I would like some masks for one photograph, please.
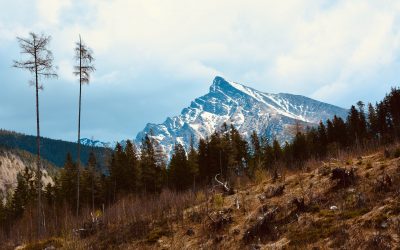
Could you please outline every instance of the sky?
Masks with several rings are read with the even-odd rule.
[[[131,139],[149,123],[162,123],[166,117],[176,115],[194,99],[207,93],[214,77],[218,75],[268,93],[289,93],[302,95],[343,107],[348,107],[360,100],[374,103],[382,99],[391,87],[400,86],[400,2],[387,0],[323,0],[319,1],[297,0],[276,1],[272,0],[201,0],[31,0],[0,1],[0,128],[12,130],[28,134],[35,134],[35,89],[28,84],[32,77],[29,73],[12,67],[13,60],[23,60],[16,37],[27,37],[30,32],[52,36],[49,47],[54,55],[54,63],[58,68],[58,79],[45,79],[41,82],[45,88],[40,93],[40,114],[42,135],[51,138],[75,141],[77,137],[77,125],[79,81],[72,73],[75,62],[73,50],[80,34],[84,41],[94,52],[96,70],[92,76],[90,84],[83,87],[81,136],[111,142],[124,139]]]

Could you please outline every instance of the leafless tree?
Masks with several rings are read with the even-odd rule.
[[[48,49],[48,45],[52,37],[41,34],[41,36],[31,32],[28,38],[23,38],[17,37],[18,42],[21,49],[21,54],[27,55],[28,59],[19,61],[14,61],[13,67],[19,68],[27,70],[34,75],[34,80],[29,83],[35,86],[36,92],[36,115],[37,137],[36,141],[37,143],[37,170],[36,174],[38,198],[38,212],[37,216],[38,220],[38,236],[41,235],[43,224],[41,210],[41,194],[42,190],[41,175],[40,144],[39,98],[39,90],[43,89],[43,86],[38,82],[42,78],[56,78],[57,74],[53,65],[53,57],[52,52]]]
[[[76,44],[75,51],[75,58],[79,65],[74,66],[74,74],[79,77],[79,85],[80,83],[79,92],[79,101],[78,124],[78,139],[77,144],[78,142],[77,159],[77,200],[76,215],[79,216],[80,194],[80,149],[81,145],[80,140],[80,135],[81,113],[81,107],[82,85],[85,84],[89,84],[90,79],[90,75],[95,69],[93,65],[94,59],[92,55],[93,53],[91,49],[85,45],[82,41],[81,36],[79,36],[79,40]]]

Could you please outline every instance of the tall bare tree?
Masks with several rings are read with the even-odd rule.
[[[30,83],[35,86],[36,92],[36,115],[37,137],[36,141],[37,143],[37,169],[36,173],[38,200],[37,214],[38,222],[38,236],[40,236],[42,231],[43,222],[42,218],[41,203],[42,188],[41,175],[40,144],[40,137],[39,94],[39,90],[43,90],[43,86],[38,82],[42,78],[56,78],[57,74],[53,65],[53,57],[52,52],[48,49],[48,45],[52,37],[41,34],[41,36],[31,32],[28,38],[23,38],[17,37],[18,42],[21,49],[21,54],[27,55],[28,59],[19,61],[14,61],[13,67],[19,68],[27,70],[34,75],[34,79]]]
[[[78,171],[77,178],[77,200],[76,215],[79,216],[80,194],[80,149],[81,145],[80,140],[81,111],[81,107],[82,85],[85,84],[89,84],[90,78],[90,74],[96,69],[93,65],[94,59],[92,55],[93,53],[91,49],[85,45],[82,41],[81,36],[79,36],[79,40],[76,44],[75,51],[75,58],[79,65],[74,66],[74,74],[79,77],[79,82],[80,86],[79,91],[79,101],[78,124],[78,138],[77,167]]]

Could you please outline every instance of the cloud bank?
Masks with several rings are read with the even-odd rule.
[[[52,47],[59,70],[60,79],[47,84],[47,89],[43,92],[45,129],[50,137],[74,140],[77,83],[72,74],[73,57],[72,50],[79,33],[95,52],[97,69],[90,87],[84,89],[84,107],[83,127],[87,137],[93,136],[105,140],[132,138],[148,122],[161,122],[166,116],[176,114],[194,98],[206,92],[213,78],[217,74],[267,92],[287,92],[304,95],[345,107],[359,100],[374,101],[381,99],[390,86],[398,85],[400,17],[400,3],[396,1],[322,1],[291,0],[287,1],[252,0],[248,1],[226,0],[214,1],[174,0],[170,1],[154,0],[85,0],[81,1],[65,0],[58,1],[46,0],[29,1],[16,0],[6,2],[0,13],[0,51],[3,55],[0,60],[0,73],[9,91],[27,100],[18,103],[0,93],[1,115],[8,118],[4,126],[29,132],[34,131],[20,125],[22,120],[29,122],[32,118],[29,108],[30,89],[22,83],[29,77],[9,67],[11,60],[19,57],[15,36],[25,36],[30,30],[53,35]],[[57,95],[61,88],[64,94],[62,103]],[[64,114],[59,115],[60,108]]]

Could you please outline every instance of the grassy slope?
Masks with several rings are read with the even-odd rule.
[[[208,195],[204,192],[180,201],[175,195],[163,201],[154,201],[148,204],[142,203],[138,204],[125,200],[116,204],[104,217],[107,225],[106,229],[86,239],[77,240],[72,235],[60,240],[65,249],[84,249],[90,246],[107,249],[214,249],[309,249],[316,247],[323,249],[335,249],[339,248],[350,249],[393,249],[400,244],[399,234],[400,230],[400,202],[398,194],[400,186],[400,157],[384,157],[383,151],[365,153],[361,156],[343,156],[325,163],[308,163],[304,171],[286,172],[278,181],[273,182],[268,175],[259,173],[257,182],[237,184],[238,193],[230,196]],[[336,167],[354,168],[357,178],[356,183],[346,188],[336,188],[335,183],[330,178],[330,170]],[[259,222],[263,214],[276,210],[267,227],[259,229],[255,237],[246,242],[244,238],[246,232]],[[233,220],[217,229],[213,226],[210,217],[214,219],[218,218],[218,213],[222,213]],[[270,188],[285,184],[285,189],[282,195],[269,198],[264,197]],[[386,190],[379,190],[378,178],[386,174],[392,179],[392,185]],[[306,207],[305,211],[298,211],[291,201],[302,197],[305,201]],[[138,218],[147,217],[146,226],[140,225]],[[193,231],[194,235],[187,235],[188,229]],[[240,208],[236,208],[236,200],[239,200]],[[337,206],[338,210],[331,210],[330,206]],[[156,207],[152,213],[147,210],[152,207]]]

